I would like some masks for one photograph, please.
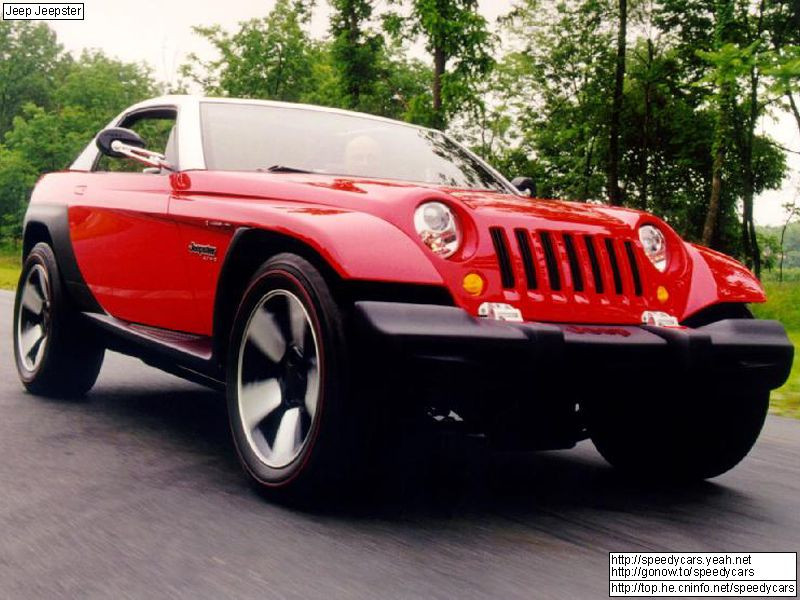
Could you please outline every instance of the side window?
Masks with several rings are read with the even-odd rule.
[[[176,115],[174,111],[160,110],[152,113],[137,114],[122,122],[119,126],[134,130],[144,141],[147,149],[165,154],[168,161],[174,164],[177,162],[177,146],[175,136]],[[127,158],[112,158],[101,154],[92,171],[101,171],[152,173],[157,171],[149,169],[137,161]]]

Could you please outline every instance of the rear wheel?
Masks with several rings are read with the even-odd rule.
[[[349,480],[357,473],[365,438],[363,413],[358,410],[350,382],[350,357],[343,315],[325,280],[316,268],[303,258],[290,254],[281,254],[266,262],[253,277],[240,305],[235,321],[228,360],[228,410],[233,437],[242,465],[249,476],[261,489],[284,495],[310,494],[325,486],[327,492],[333,483]]]
[[[57,264],[52,250],[46,243],[39,243],[31,251],[25,261],[17,289],[14,311],[14,349],[17,369],[20,378],[27,389],[34,394],[55,397],[77,397],[86,394],[96,382],[104,357],[104,349],[93,334],[79,318],[64,293]]]

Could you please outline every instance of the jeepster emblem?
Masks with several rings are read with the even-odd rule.
[[[200,256],[205,260],[210,261],[217,261],[217,247],[212,245],[201,244],[194,242],[190,242],[188,248],[190,253],[196,254]]]

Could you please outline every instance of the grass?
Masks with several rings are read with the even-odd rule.
[[[800,269],[793,269],[784,273],[784,281],[779,282],[775,273],[764,274],[763,281],[767,293],[768,303],[752,306],[753,311],[758,318],[771,319],[777,319],[783,323],[795,347],[795,355],[792,371],[785,385],[772,393],[771,398],[771,411],[776,414],[800,419]]]
[[[800,419],[800,346],[800,332],[796,331],[790,331],[789,336],[795,347],[795,355],[792,370],[788,380],[781,388],[772,392],[770,400],[771,407],[771,412],[784,416],[796,418]]]
[[[763,279],[769,300],[766,304],[753,306],[753,310],[758,318],[781,320],[787,330],[796,350],[793,368],[789,379],[783,387],[773,392],[771,398],[771,409],[773,413],[800,419],[800,269],[791,269],[784,272],[784,281],[779,282],[775,273],[767,273]],[[0,289],[13,290],[16,286],[20,271],[20,248],[0,246]]]
[[[21,249],[7,246],[0,246],[0,289],[12,290],[15,289],[20,273],[20,261]]]

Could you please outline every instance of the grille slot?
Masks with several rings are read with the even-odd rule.
[[[639,306],[644,296],[644,274],[641,270],[641,253],[636,242],[622,232],[618,237],[604,233],[567,232],[548,230],[531,230],[524,227],[507,227],[493,225],[488,227],[499,268],[502,289],[513,290],[535,302],[548,301],[548,296],[526,294],[535,290],[565,293],[564,297],[551,299],[555,302],[601,303],[605,306],[611,303],[622,302],[627,306]]]
[[[588,255],[589,255],[593,278],[596,292],[600,294],[604,293],[604,283],[600,264],[592,236],[586,235],[584,239]]]
[[[550,232],[542,231],[539,234],[544,250],[549,282],[552,290],[557,291],[561,291],[561,276]]]
[[[614,284],[616,293],[619,295],[623,294],[623,285],[617,256],[613,241],[610,237],[605,239],[605,244],[611,267]]]
[[[507,288],[514,288],[515,284],[515,280],[510,257],[505,233],[503,229],[499,227],[491,227],[490,232],[497,257],[500,270],[502,287]]]
[[[584,285],[583,276],[573,240],[572,235],[564,233],[563,238],[567,254],[570,270],[575,291],[582,292],[584,289]]]
[[[625,241],[625,247],[628,261],[631,271],[634,287],[635,295],[642,296],[643,293],[642,284],[634,247],[632,241]]]
[[[528,289],[537,289],[537,280],[532,249],[530,244],[528,231],[524,229],[515,229],[515,234],[518,246],[522,257],[524,270]]]

